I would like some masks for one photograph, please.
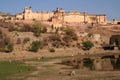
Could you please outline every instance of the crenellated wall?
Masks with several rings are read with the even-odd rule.
[[[64,23],[66,22],[71,23],[75,23],[73,22],[78,23],[84,22],[91,23],[105,23],[106,21],[106,15],[102,14],[97,15],[99,14],[89,14],[85,12],[73,11],[68,12],[64,12],[64,9],[60,8],[58,8],[54,11],[50,12],[33,12],[31,7],[28,8],[25,8],[23,12],[23,13],[16,14],[16,18],[18,19],[29,20],[35,20],[48,21],[52,21],[54,23]]]

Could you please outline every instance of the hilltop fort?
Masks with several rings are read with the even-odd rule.
[[[104,14],[90,14],[85,12],[73,11],[65,12],[64,9],[60,8],[58,8],[54,11],[50,12],[41,12],[43,11],[39,12],[40,11],[33,12],[32,7],[27,8],[26,6],[24,10],[22,13],[20,13],[16,14],[16,19],[21,20],[34,20],[49,21],[55,23],[83,23],[81,22],[90,23],[102,23],[100,24],[106,23],[106,15]]]

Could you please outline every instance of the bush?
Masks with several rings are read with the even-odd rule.
[[[59,35],[50,35],[49,38],[50,41],[61,41],[61,40]]]
[[[6,52],[12,52],[13,50],[13,45],[14,44],[10,43],[7,45],[7,49]]]
[[[81,44],[83,44],[83,48],[84,50],[88,50],[92,48],[94,45],[91,41],[86,41]]]
[[[48,46],[48,39],[47,38],[43,38],[42,42],[42,46]]]
[[[0,29],[0,48],[5,48],[6,44],[7,46],[10,41],[6,34],[4,34]]]
[[[49,51],[51,52],[55,52],[55,49],[54,48],[50,48]]]
[[[53,43],[52,41],[52,46],[58,48],[60,46],[60,42],[58,41],[54,41]]]
[[[24,38],[23,43],[27,43],[27,42],[31,40],[29,39],[31,38],[28,37]]]
[[[19,27],[15,27],[11,26],[12,27],[8,27],[8,31],[12,32],[13,31],[20,31],[20,28]]]
[[[71,36],[67,35],[66,34],[63,38],[64,43],[65,42],[67,42],[71,41]]]
[[[68,27],[64,29],[66,39],[69,38],[68,40],[76,40],[74,41],[78,40],[78,36],[76,34],[74,29]]]
[[[75,34],[75,30],[71,28],[68,27],[64,29],[65,34],[71,36],[73,36]]]
[[[86,68],[92,69],[94,64],[93,65],[93,61],[89,58],[85,58],[83,64],[83,66],[88,67]]]
[[[39,37],[41,33],[41,29],[42,25],[40,24],[35,24],[31,27],[33,27],[33,32],[36,37]]]
[[[46,33],[47,32],[47,28],[46,27],[42,27],[41,30],[42,33]]]
[[[72,39],[76,41],[77,39],[78,41],[78,37],[75,33],[72,37]]]
[[[37,52],[41,46],[41,45],[40,41],[33,41],[29,50],[33,52]]]
[[[32,30],[31,26],[28,24],[24,24],[22,28],[21,29],[22,32],[31,32]]]

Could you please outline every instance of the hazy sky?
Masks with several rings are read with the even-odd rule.
[[[12,13],[10,14],[14,14],[22,12],[25,6],[30,6],[32,7],[34,11],[50,11],[54,10],[58,7],[60,8],[64,8],[66,12],[67,11],[72,10],[82,11],[80,12],[96,13],[106,14],[108,19],[112,19],[111,20],[114,18],[117,19],[120,19],[120,0],[1,0],[0,3],[0,11]]]

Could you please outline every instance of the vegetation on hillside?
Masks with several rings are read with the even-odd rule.
[[[42,25],[40,24],[33,24],[32,26],[34,35],[37,37],[39,37],[41,33],[41,29]]]
[[[0,29],[0,52],[12,52],[14,48],[13,49],[13,45],[10,41],[10,40],[6,34],[4,34]]]
[[[83,66],[88,67],[86,68],[92,69],[94,64],[93,61],[89,58],[85,58],[84,63],[83,61]]]
[[[38,51],[41,46],[41,42],[39,41],[33,41],[30,47],[29,51],[36,52]]]
[[[13,45],[14,44],[10,43],[7,45],[6,52],[12,52],[14,48],[13,49]]]
[[[55,52],[55,49],[53,48],[49,48],[50,53],[51,52]]]
[[[83,49],[85,50],[89,50],[95,45],[90,41],[86,41],[82,43],[83,45]]]
[[[52,26],[52,28],[47,26],[40,22],[36,21],[33,21],[35,22],[28,24],[30,23],[16,22],[6,22],[0,23],[0,26],[6,26],[6,27],[11,33],[9,34],[16,33],[15,36],[16,37],[13,37],[15,41],[14,41],[13,45],[21,45],[25,46],[21,49],[26,50],[27,50],[29,45],[30,45],[33,40],[40,40],[42,44],[41,43],[43,49],[44,48],[49,50],[49,47],[53,47],[54,49],[57,48],[69,48],[74,47],[75,49],[75,47],[80,49],[80,47],[81,49],[83,44],[83,49],[86,50],[92,49],[90,48],[94,46],[94,45],[89,42],[83,42],[81,41],[86,41],[86,40],[90,41],[92,40],[91,35],[93,34],[95,34],[89,31],[87,36],[83,37],[80,32],[77,28],[80,28],[78,27],[69,27],[71,26],[63,27],[60,28]],[[0,37],[1,37],[0,43],[2,44],[0,46],[5,46],[0,48],[0,51],[5,51],[6,46],[7,48],[8,43],[10,43],[12,42],[9,42],[9,38],[6,34],[2,34]],[[22,33],[22,32],[26,32],[25,38],[24,35]],[[32,32],[35,35],[31,35]],[[29,37],[26,37],[26,35],[31,37],[27,38]],[[32,50],[31,48],[30,46],[30,50]],[[94,28],[90,29],[91,30]],[[29,32],[31,33],[26,33]],[[4,39],[3,37],[4,35]],[[15,32],[12,32],[13,31]],[[84,33],[83,34],[84,36]],[[33,38],[35,39],[32,39]],[[26,49],[23,49],[24,48]]]
[[[30,38],[29,37],[25,37],[23,40],[23,42],[24,44],[30,41]]]

